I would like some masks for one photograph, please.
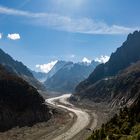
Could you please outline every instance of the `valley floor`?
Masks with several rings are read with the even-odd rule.
[[[104,113],[100,113],[95,109],[80,106],[76,106],[67,101],[70,96],[70,94],[66,94],[58,97],[54,97],[46,100],[46,103],[49,104],[50,108],[54,109],[57,113],[52,117],[52,119],[45,123],[39,123],[31,127],[15,128],[6,132],[2,133],[0,133],[0,140],[84,140],[91,135],[93,129],[94,129],[98,126],[99,126],[105,116],[105,114]],[[99,119],[100,121],[97,120]]]
[[[72,121],[70,118],[69,114],[65,112],[63,111],[65,110],[58,110],[60,111],[56,111],[56,112],[51,119],[47,122],[45,122],[39,123],[31,127],[26,126],[26,127],[19,128],[19,127],[11,129],[11,130],[5,132],[1,132],[0,135],[0,140],[42,140],[44,135],[46,137],[48,138],[45,140],[51,140],[54,135],[54,134],[61,133],[61,131],[70,127],[72,126],[70,125],[74,123]]]
[[[89,113],[87,110],[78,108],[73,105],[66,100],[72,95],[70,94],[66,94],[61,96],[45,100],[48,102],[48,103],[59,108],[62,108],[68,110],[71,114],[71,118],[75,119],[74,120],[74,122],[70,128],[62,133],[62,134],[53,139],[54,140],[64,140],[62,139],[68,140],[72,139],[72,140],[76,139],[79,140],[84,140],[86,137],[86,135],[97,126],[97,117],[95,113]],[[93,120],[94,117],[94,122]],[[88,130],[89,132],[87,132]]]

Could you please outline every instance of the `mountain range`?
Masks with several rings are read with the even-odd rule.
[[[88,102],[88,105],[92,106],[92,102],[98,106],[107,105],[108,109],[113,113],[112,110],[115,110],[116,114],[109,120],[104,124],[102,124],[101,128],[93,131],[93,134],[86,140],[131,140],[140,140],[140,31],[136,31],[133,33],[128,35],[127,40],[123,43],[121,47],[116,50],[111,56],[107,63],[98,65],[95,69],[89,76],[87,79],[78,84],[73,95],[71,96],[70,101],[76,101],[76,103],[85,104]],[[117,109],[120,109],[119,113],[118,113]]]
[[[107,63],[98,65],[88,78],[82,82],[76,87],[74,96],[72,96],[79,100],[86,98],[92,100],[96,102],[109,102],[116,105],[120,104],[124,104],[133,102],[139,93],[139,88],[137,90],[137,83],[138,85],[140,83],[136,81],[139,80],[139,76],[140,76],[139,72],[139,68],[140,52],[140,32],[136,30],[133,34],[129,34],[126,41],[125,41],[121,47],[117,49],[115,53],[112,53],[111,57]]]
[[[48,73],[40,72],[38,72],[31,70],[32,73],[36,79],[43,83],[48,79],[50,78],[60,69],[68,62],[65,61],[58,61]]]
[[[73,92],[77,84],[88,77],[89,75],[95,68],[99,63],[94,61],[93,60],[90,64],[88,63],[77,63],[61,61],[58,61],[54,67],[49,73],[49,77],[47,79],[44,83],[47,89],[50,90],[62,92]]]
[[[92,135],[88,140],[96,140],[100,139],[104,140],[109,139],[123,140],[127,138],[140,139],[139,134],[140,112],[139,114],[140,109],[139,104],[140,106],[140,31],[136,31],[132,34],[129,34],[126,41],[112,54],[108,62],[101,64],[93,60],[91,63],[77,63],[62,61],[57,62],[49,73],[45,73],[37,72],[32,71],[28,68],[21,62],[16,61],[10,56],[0,49],[0,117],[0,131],[5,131],[14,127],[31,126],[38,122],[47,121],[51,118],[50,110],[47,105],[44,104],[44,100],[42,96],[38,93],[37,89],[44,89],[44,87],[36,78],[45,84],[47,90],[58,91],[63,93],[70,92],[75,93],[71,96],[70,100],[75,100],[79,102],[83,101],[88,100],[95,103],[101,103],[106,102],[109,108],[121,108],[120,113],[115,115],[112,119],[105,124],[102,125],[101,129],[94,131]]]

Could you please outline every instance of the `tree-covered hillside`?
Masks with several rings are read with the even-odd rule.
[[[99,130],[95,130],[90,138],[87,139],[90,140],[140,140],[140,95],[139,97],[130,108],[124,107],[126,108],[120,109],[120,113],[115,115],[110,121],[105,124],[103,124],[101,128]]]

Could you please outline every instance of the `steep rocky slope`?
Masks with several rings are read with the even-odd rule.
[[[94,84],[90,86],[82,92],[78,93],[75,94],[74,97],[75,98],[79,100],[85,99],[89,99],[95,102],[107,102],[111,104],[112,106],[117,105],[121,106],[125,105],[129,105],[132,104],[135,99],[139,96],[140,92],[140,61],[136,62],[138,63],[132,65],[126,69],[124,70],[119,74],[113,77],[107,78],[100,80]]]
[[[47,81],[47,79],[51,78],[56,72],[64,66],[67,62],[65,61],[58,61],[48,73],[41,72],[31,71],[31,72],[35,78],[39,81],[43,83],[43,82]]]
[[[90,140],[124,140],[139,140],[140,138],[140,93],[139,95],[132,105],[128,108],[126,107],[122,109],[120,109],[120,113],[115,115],[112,119],[105,124],[103,124],[101,128],[98,130],[94,131],[92,135],[87,139]],[[140,91],[140,86],[136,89]]]
[[[13,59],[10,55],[6,54],[3,50],[0,49],[0,64],[4,66],[7,70],[8,71],[9,71],[14,74],[22,78],[28,82],[33,86],[39,89],[40,89],[44,90],[45,88],[40,82],[36,80],[30,70],[21,62],[19,62]]]
[[[61,68],[69,62],[65,61],[61,61],[59,60],[47,74],[47,79],[46,80],[50,78],[54,75],[55,75],[55,73],[61,69]]]
[[[80,93],[81,92],[85,91],[87,89],[92,85],[99,80],[100,80],[107,77],[113,76],[119,73],[119,71],[120,71],[126,68],[137,61],[140,60],[140,31],[136,31],[132,34],[129,34],[126,41],[125,41],[121,47],[117,49],[115,53],[112,53],[112,54],[108,62],[104,64],[99,65],[90,75],[87,79],[79,84],[76,88],[76,92]]]
[[[35,88],[31,86],[25,81],[18,77],[12,73],[8,71],[2,66],[0,66],[0,131],[5,131],[13,127],[18,126],[24,126],[28,125],[29,126],[34,124],[38,122],[47,121],[50,117],[50,115],[48,107],[45,105],[44,104],[44,100],[39,94]]]

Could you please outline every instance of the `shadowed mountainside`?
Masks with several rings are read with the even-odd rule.
[[[0,49],[0,64],[4,66],[7,70],[8,71],[9,71],[15,75],[16,75],[22,78],[26,81],[30,83],[33,86],[38,89],[45,90],[45,88],[40,82],[36,80],[30,70],[21,62],[19,62],[13,59],[10,55],[6,54],[3,50]]]
[[[24,126],[28,125],[29,126],[34,124],[38,122],[47,121],[50,117],[50,115],[48,107],[45,105],[44,104],[44,100],[39,94],[35,88],[31,86],[25,81],[15,75],[14,75],[9,72],[7,72],[3,66],[0,66],[0,131],[5,131],[13,127],[18,126]]]

